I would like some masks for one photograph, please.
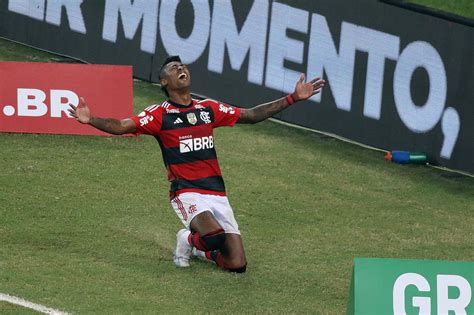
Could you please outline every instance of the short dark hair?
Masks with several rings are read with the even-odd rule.
[[[160,80],[163,78],[164,70],[167,64],[171,63],[172,62],[180,62],[181,64],[181,60],[179,56],[177,55],[173,56],[170,56],[165,59],[160,68],[159,73],[159,78]],[[167,97],[169,97],[169,94],[167,90],[164,86],[161,86],[162,91],[164,92]]]

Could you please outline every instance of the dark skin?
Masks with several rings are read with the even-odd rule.
[[[179,62],[171,62],[164,67],[160,74],[160,84],[165,87],[169,95],[169,99],[174,102],[180,104],[191,104],[192,100],[190,91],[191,77],[188,67]],[[81,97],[78,107],[71,105],[69,111],[74,118],[79,122],[83,124],[89,124],[98,129],[111,134],[119,135],[136,132],[136,127],[134,121],[130,118],[119,120],[111,118],[101,118],[93,116],[83,98]],[[237,123],[245,123],[254,124],[269,118],[290,106],[286,98],[281,98],[270,102],[258,105],[249,109],[242,109]],[[237,234],[226,234],[226,240],[221,250],[222,256],[227,268],[240,268],[246,264],[246,258],[241,236]],[[320,92],[326,81],[319,78],[315,78],[305,84],[305,74],[301,74],[300,78],[297,82],[292,96],[295,102],[305,100]],[[221,228],[221,227],[211,212],[207,211],[198,215],[191,221],[190,228],[202,235],[210,233]]]

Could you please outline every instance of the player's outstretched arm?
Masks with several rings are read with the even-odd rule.
[[[83,124],[88,124],[102,131],[112,134],[116,135],[120,135],[128,133],[134,133],[136,130],[136,125],[132,119],[125,119],[119,120],[111,118],[101,118],[91,115],[90,110],[82,97],[80,97],[79,105],[77,107],[71,104],[68,110],[73,117],[79,122]]]
[[[288,107],[295,102],[305,100],[314,95],[320,92],[326,81],[319,78],[315,78],[305,84],[305,75],[302,73],[299,80],[297,81],[294,92],[288,96],[277,100],[259,105],[249,109],[241,109],[241,113],[239,118],[238,123],[256,123],[264,120],[278,113]]]

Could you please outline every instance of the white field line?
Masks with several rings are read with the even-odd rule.
[[[35,310],[36,311],[47,314],[62,315],[66,315],[70,313],[63,312],[55,309],[49,308],[45,306],[28,301],[18,297],[13,296],[6,294],[0,293],[0,301],[6,301],[6,302],[18,305]]]

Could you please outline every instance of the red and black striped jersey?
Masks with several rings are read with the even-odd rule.
[[[136,125],[136,135],[145,134],[155,136],[161,148],[164,163],[168,173],[168,179],[171,183],[170,191],[172,195],[187,192],[196,192],[206,194],[225,195],[225,187],[214,146],[213,129],[222,126],[233,126],[237,121],[240,115],[240,109],[209,99],[199,101],[193,99],[190,105],[181,105],[168,100],[159,105],[153,105],[148,107],[137,116],[131,117]]]

